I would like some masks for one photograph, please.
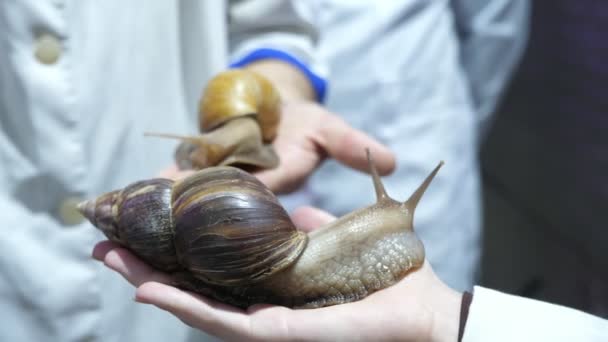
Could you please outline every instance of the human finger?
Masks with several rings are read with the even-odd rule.
[[[226,340],[242,340],[252,336],[249,318],[243,310],[200,296],[190,292],[183,291],[171,286],[155,282],[148,282],[143,284],[137,289],[135,300],[141,303],[150,304],[154,305],[173,314],[189,325]]]
[[[323,210],[314,207],[308,206],[302,206],[304,207],[299,207],[294,210],[291,215],[290,215],[295,225],[301,230],[308,232],[315,230],[328,223],[335,220],[335,216]]]
[[[146,264],[127,250],[120,247],[116,247],[107,252],[103,260],[105,265],[111,269],[119,273],[130,283],[136,287],[148,281],[153,281],[170,284],[171,283],[171,279],[169,275],[159,271]]]
[[[92,253],[92,257],[97,260],[103,262],[107,253],[113,249],[120,247],[119,245],[109,240],[103,240],[105,241],[98,242],[94,247]]]
[[[396,163],[395,157],[388,147],[382,144],[375,139],[363,132],[352,127],[345,121],[338,117],[331,115],[324,121],[315,137],[315,141],[323,150],[327,152],[328,156],[348,166],[361,171],[369,172],[369,166],[365,150],[368,147],[374,159],[375,165],[380,175],[388,175],[395,169]]]

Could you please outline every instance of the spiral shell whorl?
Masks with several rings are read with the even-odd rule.
[[[180,264],[190,271],[198,278],[213,284],[224,285],[237,285],[259,281],[289,266],[301,253],[307,242],[307,235],[296,230],[288,215],[278,202],[275,196],[254,177],[246,172],[230,167],[216,167],[202,171],[175,184],[173,192],[173,206],[175,221],[175,244]]]
[[[235,167],[212,167],[200,171],[182,180],[174,182],[166,179],[152,179],[134,183],[121,190],[110,192],[93,201],[88,201],[80,206],[81,212],[111,240],[128,248],[151,265],[165,271],[188,271],[195,277],[210,284],[229,286],[254,283],[262,280],[289,266],[299,257],[306,245],[308,237],[305,233],[298,231],[272,192],[252,175]]]
[[[106,236],[109,240],[123,244],[118,232],[119,232],[116,212],[118,208],[117,202],[120,198],[120,190],[116,190],[104,194],[95,199],[84,201],[78,205],[78,209],[82,214],[85,217]]]
[[[263,140],[267,142],[271,141],[276,137],[280,115],[280,96],[271,83],[265,78],[252,71],[238,69],[234,69],[221,73],[209,81],[199,105],[201,131],[206,132],[215,128],[234,118],[249,115],[254,115],[259,123],[262,131]]]
[[[134,183],[123,189],[120,196],[121,200],[118,211],[119,235],[124,242],[138,255],[160,269],[167,271],[178,269],[177,259],[173,241],[174,237],[171,201],[171,196],[173,181],[159,178]]]
[[[80,211],[112,241],[121,244],[152,265],[164,271],[172,271],[178,269],[177,260],[173,240],[172,218],[170,201],[172,181],[165,179],[152,179],[134,183],[121,190],[112,191],[101,196],[94,200],[87,201],[78,206]]]

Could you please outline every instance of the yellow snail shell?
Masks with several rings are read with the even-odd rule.
[[[219,74],[209,81],[199,104],[199,121],[202,134],[198,136],[183,136],[168,134],[147,134],[182,140],[175,153],[176,164],[182,169],[201,169],[212,166],[234,165],[244,168],[250,167],[259,168],[273,168],[278,165],[279,159],[271,144],[276,137],[280,120],[280,108],[281,102],[279,94],[270,81],[255,72],[242,69],[232,69]]]

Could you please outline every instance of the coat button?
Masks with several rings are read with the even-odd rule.
[[[77,204],[83,200],[80,198],[72,197],[68,197],[62,201],[58,208],[58,215],[63,224],[67,226],[76,225],[84,221],[85,218],[81,215],[77,209]]]
[[[57,37],[47,33],[44,33],[39,36],[36,41],[35,52],[35,56],[37,60],[41,63],[49,65],[55,63],[59,58],[61,54],[62,50],[62,45]]]

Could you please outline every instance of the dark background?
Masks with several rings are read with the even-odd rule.
[[[526,53],[497,114],[495,123],[482,148],[482,167],[484,186],[485,224],[484,252],[481,284],[508,292],[575,307],[608,318],[608,0],[533,0],[531,32]]]

